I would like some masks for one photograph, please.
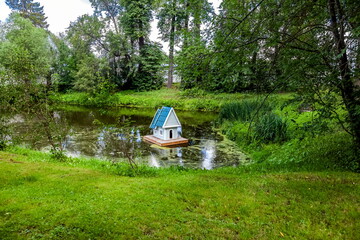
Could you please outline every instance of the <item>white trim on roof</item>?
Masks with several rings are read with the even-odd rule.
[[[165,129],[170,128],[181,127],[181,125],[174,125],[170,126],[163,127],[164,129],[167,128]]]
[[[155,118],[157,114],[160,110],[161,109],[157,109],[156,113],[155,114],[149,127],[150,127],[150,129],[153,124],[155,120]]]
[[[171,108],[166,118],[162,127],[164,128],[177,127],[181,126],[181,124],[173,108],[171,106]],[[168,120],[172,112],[174,113],[176,120],[178,124],[179,125],[166,126]]]

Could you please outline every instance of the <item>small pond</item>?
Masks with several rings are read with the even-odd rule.
[[[59,117],[67,120],[68,132],[66,139],[63,145],[67,155],[75,157],[79,156],[94,157],[106,160],[112,160],[121,158],[127,149],[124,149],[124,144],[121,144],[122,136],[116,133],[123,123],[127,125],[127,129],[131,129],[134,137],[134,144],[131,145],[137,149],[137,161],[156,167],[166,167],[174,165],[178,165],[191,168],[196,168],[211,169],[224,166],[236,166],[249,161],[244,154],[240,152],[234,143],[224,138],[213,128],[218,114],[205,112],[194,112],[176,111],[178,117],[182,125],[182,136],[186,138],[190,139],[190,145],[186,147],[164,148],[153,145],[143,141],[142,136],[151,134],[151,130],[149,127],[156,110],[148,109],[122,108],[107,110],[94,108],[70,107],[64,107],[54,113]],[[36,131],[35,125],[30,124],[25,125],[21,115],[11,117],[12,124],[15,125],[16,132],[13,136],[13,138]],[[22,137],[21,143],[43,150],[49,149],[45,137],[31,140],[25,140],[30,138]]]

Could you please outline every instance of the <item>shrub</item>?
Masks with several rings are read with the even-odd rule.
[[[4,150],[7,146],[7,142],[6,138],[9,133],[9,130],[7,124],[6,125],[5,120],[1,115],[0,117],[0,151]]]
[[[315,137],[306,137],[302,140],[298,139],[293,139],[282,145],[268,145],[265,150],[271,153],[267,158],[267,162],[268,162],[274,165],[278,165],[282,167],[282,169],[301,171],[320,171],[324,170],[328,171],[337,170],[342,170],[359,171],[360,167],[358,158],[359,152],[352,142],[349,134],[342,132],[336,132],[323,136],[319,135]]]
[[[64,151],[58,150],[59,149],[54,150],[56,149],[52,149],[50,150],[51,156],[51,158],[57,161],[61,162],[65,162],[69,159],[68,158],[65,154]]]
[[[256,140],[267,143],[270,142],[281,142],[286,140],[287,138],[287,130],[288,126],[287,122],[282,120],[282,118],[277,115],[273,113],[268,113],[262,116],[255,122],[253,130],[254,131],[253,135]]]
[[[0,141],[0,151],[2,151],[6,149],[7,145],[5,141],[1,140]]]

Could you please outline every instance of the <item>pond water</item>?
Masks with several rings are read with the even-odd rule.
[[[75,157],[79,156],[92,157],[96,157],[102,159],[112,160],[119,159],[124,156],[124,151],[128,151],[129,145],[123,144],[124,138],[122,134],[119,134],[123,125],[127,125],[126,130],[131,132],[134,141],[131,145],[132,151],[137,153],[137,161],[156,167],[166,167],[174,165],[178,165],[191,168],[196,168],[211,169],[224,166],[236,166],[244,163],[248,161],[247,157],[239,151],[236,145],[219,134],[214,128],[214,123],[217,117],[216,113],[200,112],[190,112],[176,111],[178,117],[182,125],[182,136],[186,138],[190,139],[190,145],[185,147],[167,148],[160,147],[143,141],[142,136],[151,134],[151,130],[149,127],[156,110],[125,108],[106,110],[93,108],[67,107],[56,111],[55,113],[60,118],[67,119],[68,133],[63,145],[67,155]],[[12,116],[12,124],[16,125],[16,134],[18,137],[27,132],[32,132],[36,131],[35,126],[24,123],[21,115]],[[38,139],[27,140],[24,136],[21,142],[43,150],[49,149],[45,137]]]

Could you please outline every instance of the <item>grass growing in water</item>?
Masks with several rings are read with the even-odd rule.
[[[220,123],[229,122],[241,122],[246,123],[246,130],[242,130],[247,134],[243,134],[243,138],[249,141],[270,142],[281,142],[287,139],[287,122],[277,115],[271,112],[273,108],[268,102],[264,102],[256,100],[243,100],[245,101],[227,103],[223,105],[219,113],[219,119]],[[237,136],[228,135],[231,139],[236,140]],[[247,133],[247,129],[251,131],[250,133]]]
[[[267,143],[270,142],[282,142],[286,140],[287,138],[287,130],[288,126],[287,122],[277,115],[273,113],[267,113],[259,117],[259,119],[255,122],[254,127],[254,139]]]
[[[258,116],[264,113],[272,110],[272,108],[268,102],[263,103],[259,101],[251,99],[252,100],[245,100],[237,102],[231,102],[223,105],[219,113],[219,120],[222,122],[226,120],[233,121],[242,121],[246,122],[254,119],[256,112]]]

